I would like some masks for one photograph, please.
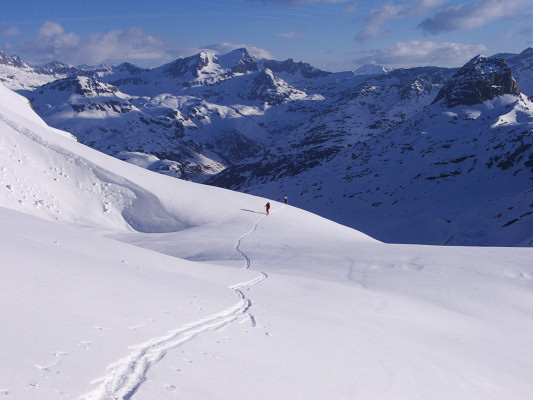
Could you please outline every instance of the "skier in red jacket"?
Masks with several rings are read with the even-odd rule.
[[[265,206],[266,210],[266,214],[269,215],[270,205],[270,204],[268,201]]]

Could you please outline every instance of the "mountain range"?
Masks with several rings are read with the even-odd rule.
[[[49,125],[72,133],[81,142],[110,155],[170,176],[278,199],[288,194],[290,203],[362,231],[382,241],[398,243],[469,245],[526,246],[533,244],[533,101],[533,48],[518,54],[498,54],[491,57],[477,56],[460,68],[425,67],[390,70],[371,65],[354,72],[328,73],[303,62],[257,59],[242,48],[223,55],[204,52],[148,70],[125,62],[117,66],[75,67],[57,62],[38,67],[30,67],[19,58],[0,53],[0,81],[30,99],[35,110]]]

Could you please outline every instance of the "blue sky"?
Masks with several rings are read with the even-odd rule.
[[[517,53],[533,45],[533,0],[258,0],[149,0],[69,0],[0,0],[0,49],[11,55],[20,55],[27,63],[36,64],[57,60],[73,64],[116,64],[126,60],[145,67],[154,67],[181,57],[192,55],[203,49],[209,49],[223,53],[239,47],[246,47],[253,55],[280,60],[292,58],[329,71],[353,70],[363,64],[374,63],[394,68],[430,65],[453,67],[460,66],[477,54],[491,55],[502,52]]]

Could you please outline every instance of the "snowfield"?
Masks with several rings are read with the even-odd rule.
[[[277,201],[173,179],[110,157],[82,145],[70,135],[49,127],[32,111],[26,99],[0,85],[0,274],[0,344],[0,399],[335,399],[530,399],[533,392],[533,249],[394,245],[381,243],[362,233]],[[271,216],[263,214],[266,200],[272,202]],[[509,115],[508,123],[520,116]]]

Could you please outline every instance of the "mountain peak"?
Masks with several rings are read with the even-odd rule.
[[[213,55],[205,51],[199,53],[192,56],[177,59],[169,63],[162,66],[161,68],[164,74],[174,78],[180,78],[184,77],[188,74],[192,75],[192,77],[197,78],[200,76],[200,71],[212,62]]]
[[[356,69],[358,70],[354,71],[356,75],[382,75],[386,74],[392,70],[389,68],[384,67],[380,65],[372,64],[366,64]]]
[[[533,49],[532,47],[528,47],[528,48],[521,52],[520,55],[523,56],[533,56]]]
[[[266,60],[265,59],[263,63],[264,67],[269,69],[276,73],[287,73],[293,75],[299,73],[305,78],[309,79],[327,76],[331,74],[314,67],[307,63],[301,62],[296,62],[291,58],[284,61]]]
[[[255,58],[250,55],[246,48],[239,48],[222,55],[217,56],[218,61],[221,67],[225,69],[229,70],[234,73],[245,73],[258,71],[259,67]]]
[[[148,71],[147,69],[141,68],[131,63],[127,62],[124,62],[113,68],[115,72],[126,72],[132,75],[137,75],[144,72]]]
[[[4,65],[21,69],[31,69],[31,67],[23,61],[22,60],[19,56],[10,56],[5,53],[2,51],[0,51],[0,65]]]
[[[465,64],[444,86],[439,92],[433,103],[443,100],[446,105],[450,108],[460,105],[470,105],[479,104],[505,94],[520,95],[518,85],[511,72],[504,58],[488,58],[481,55],[478,55]]]
[[[76,68],[68,64],[58,61],[53,61],[34,68],[37,73],[48,75],[61,75],[65,76],[67,75],[74,74],[77,72]]]
[[[272,70],[266,68],[258,73],[253,80],[251,89],[248,98],[250,100],[258,100],[273,105],[278,105],[294,99],[305,97],[305,93],[291,86],[282,79],[275,76]]]

